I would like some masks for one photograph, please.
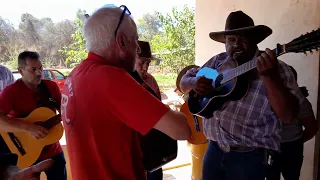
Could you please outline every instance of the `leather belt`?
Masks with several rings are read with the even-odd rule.
[[[212,141],[210,142],[215,143],[216,143],[223,152],[227,153],[231,151],[240,152],[248,152],[252,151],[256,149],[255,147],[250,147],[235,145],[237,146],[222,145],[216,142]]]

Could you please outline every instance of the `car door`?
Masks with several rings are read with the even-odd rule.
[[[43,79],[50,80],[54,81],[54,75],[50,72],[52,71],[47,70],[43,70]]]
[[[66,77],[60,72],[57,70],[51,70],[51,71],[53,74],[55,78],[55,81],[59,87],[60,91],[62,91],[65,81]]]

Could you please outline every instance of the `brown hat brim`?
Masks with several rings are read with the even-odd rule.
[[[236,29],[223,31],[217,32],[210,32],[209,35],[211,39],[218,42],[224,43],[226,42],[225,35],[247,35],[251,37],[255,42],[257,44],[261,42],[267,37],[272,34],[272,29],[267,26],[263,25],[259,25],[255,26],[247,27]]]
[[[196,65],[190,65],[181,70],[177,77],[176,82],[176,86],[178,90],[182,93],[183,93],[183,92],[180,87],[180,82],[183,76],[183,74],[184,76],[189,69],[200,67]]]

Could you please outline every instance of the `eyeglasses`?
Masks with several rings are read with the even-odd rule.
[[[117,33],[122,21],[123,21],[124,17],[124,15],[126,15],[130,16],[131,14],[131,13],[128,8],[124,5],[121,5],[119,8],[123,10],[122,14],[121,14],[119,22],[117,27],[115,31],[115,38],[117,34]]]
[[[123,10],[122,14],[121,14],[119,22],[115,31],[115,38],[117,35],[117,33],[121,24],[123,20],[125,15],[126,15],[130,16],[131,14],[131,13],[128,8],[124,5],[122,5],[119,7],[122,11]],[[101,8],[111,7],[115,8],[118,7],[112,4],[107,4],[105,5]],[[85,16],[86,18],[91,17],[87,14],[85,14]]]

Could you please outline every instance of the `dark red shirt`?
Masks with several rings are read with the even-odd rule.
[[[21,118],[27,117],[30,113],[38,107],[36,97],[36,96],[40,94],[35,94],[33,90],[27,87],[21,79],[19,79],[12,84],[6,87],[0,94],[0,111],[8,114],[8,117]],[[46,146],[43,150],[38,160],[48,159],[57,155],[62,152],[62,149],[59,142],[51,145]],[[42,80],[45,84],[50,93],[51,97],[59,104],[61,103],[61,94],[59,89],[56,83],[52,81],[48,80]],[[53,107],[47,107],[52,109],[55,113],[56,109]]]

